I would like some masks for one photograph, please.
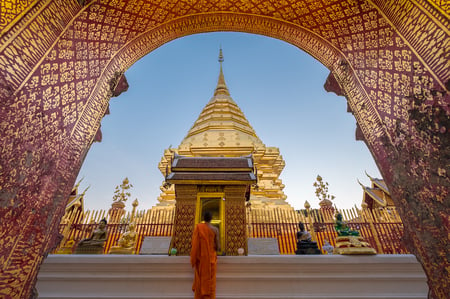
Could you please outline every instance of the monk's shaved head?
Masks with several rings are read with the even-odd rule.
[[[205,211],[203,215],[203,220],[206,222],[210,222],[212,219],[212,215],[210,211]]]

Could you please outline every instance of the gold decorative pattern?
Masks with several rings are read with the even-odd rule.
[[[247,252],[246,219],[245,208],[245,194],[247,186],[225,186],[225,223],[226,229],[225,243],[226,255],[230,256],[238,255],[238,248],[243,248],[246,254]]]
[[[450,46],[449,36],[450,32],[450,24],[448,16],[448,10],[446,17],[436,12],[429,9],[429,4],[424,1],[415,1],[416,5],[411,1],[398,1],[392,0],[388,1],[378,0],[373,0],[383,13],[387,15],[387,19],[391,21],[396,29],[400,32],[402,37],[411,45],[410,51],[414,52],[420,61],[424,63],[426,69],[436,80],[439,85],[445,90],[445,83],[438,78],[450,78],[450,53],[448,49]],[[436,48],[436,44],[443,44],[444,48]]]
[[[16,21],[23,17],[28,10],[35,4],[41,2],[41,3],[45,1],[31,0],[24,0],[20,1],[12,0],[4,0],[0,2],[0,36],[2,36],[5,32],[9,31]]]
[[[177,248],[177,255],[189,255],[191,248],[191,241],[193,232],[195,225],[196,206],[197,198],[197,187],[194,185],[176,185],[176,194],[177,200],[175,209],[174,232],[172,239],[172,247]]]
[[[79,8],[73,1],[66,1],[64,10],[62,12],[58,3],[47,1],[39,1],[16,25],[16,26],[0,37],[0,50],[4,55],[0,61],[0,74],[4,75],[10,88],[17,93],[17,89],[25,82],[30,73],[34,72],[36,66],[46,55],[49,48],[53,45],[68,23],[76,14]],[[57,64],[43,66],[47,72],[51,71],[55,73]],[[55,80],[55,76],[42,78],[43,82],[48,84],[51,80]],[[6,90],[0,84],[0,94],[10,94],[10,90]],[[33,84],[37,84],[35,76]],[[60,17],[56,22],[55,16]],[[51,52],[48,57],[52,57]],[[52,83],[59,83],[54,81]]]
[[[1,262],[0,296],[29,297],[38,267],[44,255],[56,241],[57,224],[64,210],[63,206],[85,155],[97,132],[118,78],[136,61],[154,49],[173,39],[195,33],[218,31],[235,31],[259,34],[283,40],[309,53],[330,70],[342,89],[367,143],[388,184],[404,221],[409,248],[414,250],[428,275],[430,287],[435,297],[448,293],[449,285],[443,270],[441,241],[447,237],[440,223],[445,219],[443,202],[448,196],[448,159],[446,139],[450,109],[448,83],[450,78],[449,55],[449,6],[445,1],[319,0],[252,1],[234,0],[193,2],[189,0],[160,1],[116,0],[85,1],[88,5],[82,6],[73,0],[43,1],[6,1],[0,3],[0,126],[1,130],[0,191],[0,215],[2,232],[8,232],[0,241]],[[425,242],[421,231],[430,232],[433,242]]]

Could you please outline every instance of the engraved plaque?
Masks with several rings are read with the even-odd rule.
[[[249,238],[248,241],[248,255],[280,255],[279,251],[278,242],[276,238]]]
[[[171,242],[171,237],[145,237],[142,244],[139,254],[144,255],[168,255]]]

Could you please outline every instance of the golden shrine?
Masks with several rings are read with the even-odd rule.
[[[171,170],[169,166],[175,154],[187,157],[236,157],[252,155],[255,167],[255,173],[258,183],[251,186],[249,202],[253,209],[266,209],[275,208],[293,209],[286,201],[287,196],[283,193],[284,185],[279,177],[285,165],[284,161],[277,147],[268,147],[261,141],[237,104],[231,97],[224,76],[222,68],[223,56],[221,49],[219,56],[220,71],[217,85],[213,96],[203,109],[198,118],[178,147],[166,149],[159,165],[160,172],[166,177]],[[159,202],[155,208],[173,209],[175,204],[175,193],[174,186],[163,184],[160,188],[162,192],[158,198]]]
[[[171,166],[172,172],[167,178],[167,182],[175,185],[176,200],[175,217],[173,227],[172,243],[171,247],[176,249],[179,255],[189,255],[191,248],[191,238],[195,224],[199,223],[204,212],[209,211],[212,215],[211,224],[217,227],[219,232],[222,251],[220,254],[233,255],[238,255],[239,250],[247,251],[246,216],[246,204],[250,191],[250,187],[256,180],[253,170],[254,166],[252,156],[240,157],[187,157],[175,155]]]

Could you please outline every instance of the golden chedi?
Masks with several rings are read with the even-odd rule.
[[[284,186],[279,176],[286,165],[277,147],[268,147],[261,141],[237,104],[231,97],[225,81],[222,67],[223,57],[221,49],[219,58],[220,68],[218,82],[213,96],[203,109],[198,118],[178,147],[166,149],[158,167],[165,177],[170,171],[170,164],[175,153],[186,157],[240,157],[252,154],[254,160],[257,183],[251,187],[250,202],[252,209],[265,209],[278,208],[293,209],[286,201],[287,196],[283,192]],[[173,186],[163,183],[160,188],[162,192],[159,197],[156,209],[174,208],[175,200],[175,192]]]

